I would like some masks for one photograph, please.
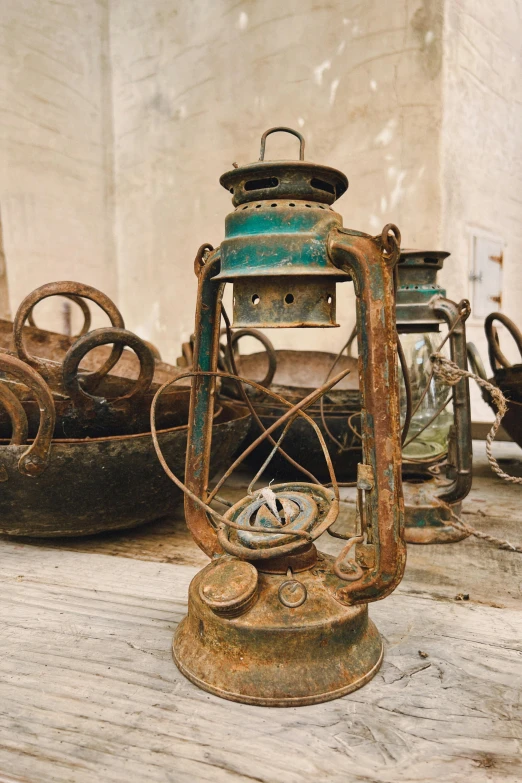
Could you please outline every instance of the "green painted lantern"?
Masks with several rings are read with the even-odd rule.
[[[430,357],[436,352],[444,339],[440,326],[449,329],[445,343],[449,357],[462,369],[467,369],[465,322],[469,314],[469,303],[465,300],[458,304],[446,298],[446,291],[437,283],[437,276],[449,252],[408,250],[402,251],[398,267],[397,308],[397,328],[405,356],[411,390],[412,414],[402,451],[405,509],[405,540],[414,543],[442,543],[460,540],[466,535],[449,524],[452,512],[460,514],[461,502],[471,489],[472,473],[471,417],[468,378],[462,378],[454,387],[449,387],[433,375]],[[401,391],[401,413],[404,421],[406,411],[406,391],[403,380]],[[446,461],[446,476],[439,468]]]
[[[225,239],[217,250],[203,245],[196,259],[198,282],[192,389],[186,468],[185,520],[196,542],[211,560],[190,585],[188,615],[179,625],[173,644],[174,660],[182,672],[198,686],[228,699],[260,705],[294,706],[330,700],[362,686],[378,671],[382,657],[382,640],[368,616],[368,603],[386,597],[401,580],[405,563],[401,485],[399,410],[393,275],[399,255],[399,234],[395,226],[386,226],[377,238],[345,228],[331,205],[347,190],[348,182],[341,172],[304,161],[304,139],[289,128],[273,128],[262,136],[260,161],[228,171],[219,181],[230,191],[235,209],[226,219]],[[339,491],[308,481],[283,483],[248,494],[221,516],[209,505],[217,490],[208,488],[223,286],[233,284],[234,327],[336,327],[336,285],[353,279],[357,300],[357,318],[362,418],[362,461],[358,469],[358,530],[349,537],[338,559],[317,551],[314,541],[335,523],[339,508]],[[275,131],[290,132],[301,141],[298,161],[265,161],[265,138]]]

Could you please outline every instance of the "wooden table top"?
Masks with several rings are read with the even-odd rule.
[[[133,531],[82,539],[54,541],[0,540],[0,781],[29,781],[33,783],[183,783],[187,781],[260,781],[279,783],[375,781],[409,783],[424,781],[518,781],[522,780],[520,694],[522,686],[520,589],[522,582],[522,556],[469,539],[454,545],[409,547],[406,577],[393,595],[369,609],[385,641],[385,661],[378,675],[364,689],[323,705],[284,709],[251,707],[221,700],[196,688],[180,674],[171,660],[171,634],[184,614],[189,580],[207,560],[191,541],[179,512],[176,518]],[[483,443],[475,443],[474,489],[464,506],[464,518],[481,529],[516,542],[522,541],[522,511],[520,487],[505,484],[488,470]],[[506,469],[522,475],[521,451],[512,443],[495,445]],[[241,496],[241,475],[228,490],[230,498]],[[338,542],[328,537],[321,548],[334,552]],[[354,507],[343,507],[347,525]]]

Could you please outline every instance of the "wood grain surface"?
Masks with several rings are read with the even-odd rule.
[[[328,704],[288,709],[258,708],[226,702],[199,690],[182,677],[171,660],[172,633],[186,610],[187,585],[200,563],[182,563],[198,557],[191,543],[178,541],[177,553],[173,555],[166,535],[164,558],[141,560],[93,551],[73,551],[54,546],[0,541],[0,779],[38,783],[246,781],[277,783],[376,781],[387,783],[519,781],[522,777],[520,749],[522,666],[521,659],[522,615],[516,603],[522,575],[522,556],[469,541],[440,547],[411,547],[406,579],[392,596],[369,609],[385,640],[385,661],[376,679],[355,693]],[[484,506],[486,517],[473,513],[486,528],[499,530],[519,509],[509,487],[496,488],[497,502],[491,500],[487,476],[478,476],[469,509]],[[469,594],[469,600],[456,600],[457,594]]]

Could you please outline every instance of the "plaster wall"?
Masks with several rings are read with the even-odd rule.
[[[522,256],[522,58],[522,2],[518,0],[500,0],[494,3],[483,0],[446,0],[444,37],[444,67],[443,120],[441,140],[442,192],[442,246],[452,252],[441,277],[454,297],[471,296],[470,273],[470,235],[477,231],[500,237],[504,243],[502,310],[521,327],[522,277],[520,263]],[[475,342],[488,369],[487,350],[482,323],[472,316],[467,325],[468,339]],[[493,415],[490,408],[483,403],[476,385],[471,383],[474,420],[492,421]],[[512,361],[517,361],[517,352],[501,326],[500,339]],[[491,312],[499,306],[491,301]]]
[[[0,204],[11,311],[15,311],[22,298],[36,286],[53,280],[72,279],[95,285],[111,296],[117,296],[116,267],[112,243],[113,218],[112,203],[112,118],[108,39],[108,8],[106,0],[68,0],[58,3],[47,0],[4,0],[2,7],[0,62]],[[61,309],[57,301],[49,301],[36,318],[42,326],[62,328]],[[0,277],[0,287],[5,295],[2,316],[6,314],[6,280]]]
[[[116,298],[130,328],[158,345],[166,359],[174,360],[193,328],[195,283],[191,259],[202,241],[220,242],[230,201],[217,179],[232,163],[256,160],[261,132],[276,123],[296,127],[307,137],[307,158],[341,168],[350,178],[350,190],[336,205],[347,226],[376,234],[387,221],[399,224],[405,246],[438,247],[452,251],[442,277],[452,298],[469,297],[470,232],[478,230],[500,236],[505,241],[503,310],[518,320],[522,281],[517,259],[522,251],[521,46],[521,0],[502,0],[493,6],[484,0],[426,0],[355,3],[351,0],[289,0],[283,7],[274,0],[148,0],[69,0],[63,3],[4,0],[0,51],[0,210],[7,275],[0,262],[0,315],[7,314],[33,286],[65,277],[91,283]],[[338,350],[354,320],[351,286],[339,287],[339,315],[345,329],[270,332],[277,345]],[[293,157],[297,151],[293,137],[271,137],[267,152],[272,157]],[[43,325],[61,328],[60,314],[55,302],[38,319]],[[486,359],[482,325],[469,321],[469,333]],[[492,419],[474,390],[474,418]]]
[[[192,260],[201,242],[219,243],[223,237],[224,217],[231,210],[230,196],[218,183],[219,176],[236,162],[246,163],[257,159],[261,132],[273,125],[290,125],[306,136],[306,158],[340,168],[349,176],[350,190],[337,204],[346,226],[377,234],[386,222],[398,223],[406,246],[438,246],[440,233],[439,141],[441,120],[442,1],[369,0],[363,4],[347,0],[289,0],[283,5],[277,0],[193,0],[189,2],[166,0],[111,0],[111,44],[113,80],[116,210],[115,229],[121,306],[131,328],[158,345],[167,361],[179,356],[179,345],[193,331],[196,284]],[[351,284],[339,288],[339,314],[346,326],[337,330],[271,330],[270,337],[278,345],[336,350],[344,343],[354,321]],[[295,138],[282,136],[269,138],[266,156],[293,158],[297,153]]]

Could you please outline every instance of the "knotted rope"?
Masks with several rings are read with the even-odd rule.
[[[499,477],[508,482],[516,484],[522,484],[522,477],[515,477],[502,470],[492,452],[492,445],[503,418],[508,409],[507,401],[502,391],[488,381],[469,371],[461,369],[453,362],[440,353],[435,353],[430,357],[433,368],[433,374],[449,386],[453,386],[464,377],[473,379],[490,393],[497,410],[495,420],[486,438],[486,452],[491,468]],[[451,517],[450,525],[459,530],[496,545],[500,548],[522,553],[522,546],[513,544],[505,539],[500,539],[482,532],[468,524],[455,514],[450,505],[439,501],[443,507],[447,509]]]

